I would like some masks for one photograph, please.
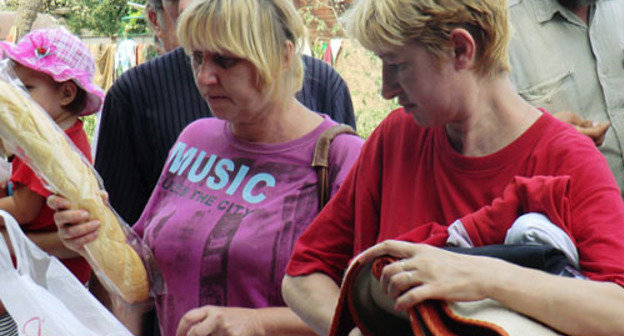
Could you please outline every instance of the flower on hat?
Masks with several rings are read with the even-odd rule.
[[[38,62],[45,58],[50,54],[54,53],[55,49],[54,43],[52,43],[47,35],[43,34],[32,34],[27,36],[18,42],[18,48],[25,52],[28,50],[33,53],[37,62]],[[26,40],[25,38],[29,38]]]
[[[40,46],[35,48],[35,54],[38,59],[40,59],[48,55],[50,50],[48,46]]]

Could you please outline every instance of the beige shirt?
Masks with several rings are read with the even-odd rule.
[[[552,113],[567,110],[594,121],[611,121],[611,127],[607,133],[605,141],[600,150],[604,154],[621,190],[624,190],[624,160],[622,154],[624,146],[624,0],[601,0],[590,8],[589,25],[585,24],[580,18],[554,0],[510,0],[511,21],[514,30],[510,47],[510,59],[512,66],[511,78],[521,95],[532,104],[544,108]]]

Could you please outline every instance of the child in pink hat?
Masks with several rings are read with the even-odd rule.
[[[5,42],[0,43],[5,55],[11,60],[14,71],[31,96],[65,132],[87,159],[91,162],[90,147],[80,116],[86,116],[100,111],[104,96],[103,91],[92,82],[95,68],[93,57],[84,43],[63,28],[33,31],[25,36],[16,44]],[[53,212],[45,203],[46,198],[51,194],[32,170],[20,158],[15,158],[12,163],[12,171],[11,180],[14,185],[14,191],[11,196],[0,198],[0,209],[5,210],[15,217],[29,237],[43,249],[56,256],[84,283],[88,280],[91,270],[86,261],[64,247],[58,237],[53,219]],[[15,326],[10,317],[0,304],[0,336],[18,334],[11,331]]]

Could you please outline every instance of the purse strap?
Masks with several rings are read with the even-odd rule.
[[[319,212],[328,202],[331,195],[331,187],[328,175],[329,165],[329,152],[331,143],[335,137],[341,134],[350,134],[357,135],[356,131],[348,125],[342,124],[337,124],[325,130],[318,138],[315,145],[314,154],[311,166],[317,171],[317,180],[319,207]]]

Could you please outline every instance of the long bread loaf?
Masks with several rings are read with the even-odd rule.
[[[22,149],[33,169],[41,173],[56,192],[70,200],[76,209],[86,209],[93,219],[101,221],[101,228],[96,240],[86,245],[87,259],[98,275],[104,275],[103,283],[113,286],[125,301],[132,303],[147,300],[149,284],[146,269],[135,250],[126,241],[126,236],[113,212],[102,200],[98,183],[92,169],[72,147],[67,137],[56,127],[51,119],[28,97],[23,92],[6,82],[0,80],[0,133],[15,145]]]

